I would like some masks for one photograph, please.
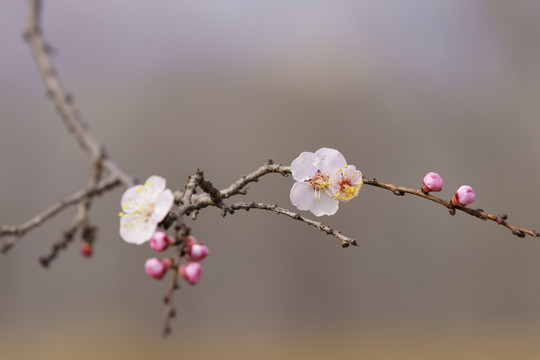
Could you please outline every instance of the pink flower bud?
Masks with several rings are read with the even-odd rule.
[[[423,184],[422,190],[427,193],[431,191],[436,192],[442,191],[443,181],[442,177],[438,174],[433,172],[428,172],[423,179]]]
[[[475,192],[473,188],[467,185],[463,185],[459,187],[459,188],[452,199],[451,203],[454,205],[460,205],[464,206],[469,204],[473,202],[475,199]]]
[[[196,244],[192,244],[188,247],[188,251],[185,257],[189,261],[200,261],[207,257],[209,252],[208,248],[205,244],[201,243],[194,243]]]
[[[194,236],[190,235],[186,238],[186,246],[190,247],[193,243],[194,244],[198,243],[197,239]]]
[[[191,262],[186,265],[181,265],[179,269],[180,274],[189,284],[194,285],[200,280],[202,273],[202,266],[197,262]]]
[[[91,257],[93,254],[93,245],[87,242],[83,242],[81,248],[81,254],[85,257]]]
[[[145,273],[154,278],[159,279],[163,278],[170,266],[170,261],[163,260],[156,258],[148,258],[145,263]]]
[[[168,247],[173,241],[170,237],[167,236],[165,232],[161,231],[156,231],[150,240],[150,247],[156,251],[161,252],[167,249]]]

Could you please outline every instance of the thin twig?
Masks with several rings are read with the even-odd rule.
[[[27,20],[24,32],[24,36],[32,50],[38,67],[42,75],[47,92],[51,99],[55,104],[57,110],[68,128],[74,135],[83,149],[88,152],[95,162],[102,157],[104,153],[103,146],[91,136],[80,120],[75,110],[70,104],[70,97],[61,85],[50,59],[48,52],[48,47],[42,38],[40,22],[42,0],[29,0],[29,6]],[[135,178],[122,171],[116,163],[106,157],[103,161],[103,165],[111,175],[119,179],[126,186],[131,186],[135,184]]]
[[[115,177],[110,177],[109,179],[105,180],[96,186],[81,190],[55,204],[40,214],[20,225],[16,225],[0,226],[0,237],[7,236],[14,236],[5,242],[0,250],[0,252],[5,253],[12,247],[14,243],[29,231],[38,226],[64,209],[70,206],[77,204],[86,197],[92,197],[100,195],[104,192],[112,189],[122,184],[120,180]]]
[[[294,219],[315,227],[322,231],[339,239],[342,247],[347,247],[351,245],[358,246],[356,240],[350,238],[342,234],[338,231],[320,222],[317,222],[293,212],[287,209],[279,207],[274,204],[259,203],[253,202],[249,203],[245,202],[237,202],[239,203],[232,204],[231,207],[236,210],[241,209],[245,210],[256,209],[266,210],[275,212],[279,214],[282,214]]]
[[[86,196],[81,199],[78,205],[76,214],[70,225],[63,234],[61,239],[53,244],[50,253],[39,258],[39,261],[42,266],[47,267],[55,260],[61,250],[66,249],[75,237],[76,234],[80,229],[83,240],[88,241],[92,241],[94,237],[96,228],[88,224],[88,212],[91,205],[92,197],[90,196]],[[100,180],[102,175],[102,159],[99,160],[94,162],[92,178],[88,181],[88,188],[92,188],[96,186]]]
[[[176,316],[176,311],[174,307],[174,292],[180,288],[178,281],[180,262],[180,260],[184,253],[185,241],[190,232],[190,228],[186,227],[181,218],[178,223],[180,224],[176,226],[177,231],[176,240],[176,250],[174,258],[172,259],[171,268],[172,274],[168,288],[167,294],[164,298],[165,308],[165,313],[163,329],[163,336],[166,337],[172,332],[172,328],[170,324],[171,320]]]
[[[259,178],[269,173],[279,173],[285,176],[291,173],[289,166],[284,166],[280,164],[274,164],[272,159],[268,159],[266,164],[261,167],[255,171],[247,175],[243,176],[238,180],[225,189],[221,190],[221,196],[225,199],[237,194],[244,194],[246,193],[241,191],[244,190],[245,186],[251,182],[257,182]]]
[[[364,184],[386,189],[394,193],[395,195],[402,196],[406,193],[421,197],[439,204],[451,210],[451,214],[453,214],[454,210],[459,210],[483,220],[491,220],[506,227],[515,235],[519,237],[523,237],[527,234],[533,237],[539,237],[540,233],[535,230],[531,230],[515,226],[507,222],[506,220],[508,216],[505,214],[493,215],[495,214],[490,214],[481,209],[475,209],[464,206],[457,205],[453,206],[450,202],[424,192],[420,189],[404,187],[382,182],[375,179],[371,179],[363,177]]]

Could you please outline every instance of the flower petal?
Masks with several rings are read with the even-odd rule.
[[[296,181],[301,182],[306,180],[317,172],[319,165],[319,159],[314,153],[310,152],[302,152],[291,164],[291,170],[293,177]]]
[[[290,193],[290,197],[292,204],[300,210],[309,210],[312,203],[315,199],[315,193],[312,187],[309,183],[305,182],[296,182],[293,186]]]
[[[299,210],[309,210],[317,216],[326,215],[332,215],[336,213],[339,206],[338,201],[325,191],[321,191],[320,195],[320,199],[317,199],[315,192],[310,184],[305,182],[298,182],[293,185],[290,195],[291,201]]]
[[[142,197],[143,189],[143,185],[138,185],[131,187],[125,191],[122,197],[121,201],[121,205],[123,212],[128,213],[128,214],[135,211],[137,207],[137,203],[139,202]]]
[[[154,209],[151,217],[151,221],[158,223],[165,218],[166,215],[168,214],[174,203],[174,196],[171,190],[167,189],[161,193],[157,198],[154,203]]]
[[[120,225],[120,235],[125,241],[129,243],[133,243],[138,245],[142,244],[151,239],[152,236],[156,230],[157,223],[152,221],[146,221],[140,216],[134,215],[130,216],[126,215],[121,218]]]
[[[166,180],[162,177],[155,175],[153,175],[147,179],[144,185],[151,193],[158,194],[162,192],[166,187]]]
[[[344,157],[338,150],[327,148],[321,148],[314,153],[320,159],[320,163],[319,170],[324,173],[331,174],[336,170],[342,168],[347,165],[346,161]]]
[[[336,213],[339,207],[339,202],[333,197],[326,192],[321,192],[319,199],[315,199],[312,204],[309,210],[316,216],[328,215],[332,215]]]

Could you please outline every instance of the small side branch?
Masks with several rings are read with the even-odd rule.
[[[186,239],[190,232],[190,228],[186,227],[182,220],[179,220],[180,224],[176,227],[177,231],[175,244],[176,248],[175,256],[171,261],[171,268],[172,274],[166,296],[164,297],[165,309],[163,331],[163,337],[167,337],[172,332],[172,328],[170,324],[171,320],[176,316],[176,311],[174,307],[174,292],[180,288],[178,281],[180,261],[184,253]]]
[[[325,224],[310,219],[293,212],[287,209],[279,207],[274,204],[259,203],[253,202],[249,203],[245,202],[239,202],[232,205],[230,207],[236,210],[241,209],[248,211],[251,209],[258,209],[276,212],[276,213],[285,215],[289,217],[315,227],[322,231],[339,239],[342,247],[347,247],[351,245],[358,246],[356,240],[350,238],[342,234],[338,231]]]
[[[507,228],[515,235],[519,237],[524,237],[527,235],[534,237],[539,237],[540,235],[539,231],[527,229],[515,226],[505,220],[509,217],[505,214],[499,214],[497,215],[488,213],[481,209],[473,209],[465,206],[453,205],[450,202],[424,192],[420,189],[410,188],[395,185],[378,181],[375,178],[371,179],[363,177],[364,184],[382,188],[390,191],[396,195],[402,196],[406,193],[414,195],[437,203],[449,209],[452,216],[455,212],[455,210],[459,210],[468,214],[484,220],[491,220]]]
[[[48,267],[56,258],[61,250],[66,249],[73,240],[79,229],[81,232],[81,238],[91,247],[95,239],[96,227],[89,224],[88,219],[88,214],[92,201],[92,196],[87,196],[82,198],[78,205],[76,214],[70,225],[66,231],[64,231],[62,238],[53,244],[49,254],[41,257],[39,259],[40,264],[44,267]],[[88,188],[92,188],[96,186],[101,179],[102,173],[102,159],[94,162],[92,178],[88,181]]]
[[[221,196],[225,199],[238,194],[245,194],[245,186],[252,182],[257,182],[259,178],[267,174],[272,173],[279,173],[287,177],[291,172],[289,166],[285,166],[278,164],[274,164],[273,160],[268,159],[265,165],[261,166],[260,168],[253,172],[247,175],[243,176],[238,180],[225,189],[221,190]]]
[[[224,202],[221,191],[215,187],[212,183],[204,178],[204,174],[202,170],[197,169],[198,183],[202,190],[208,193],[213,203],[218,207],[223,210],[223,217],[228,213],[233,214],[234,210],[228,205]]]
[[[122,184],[120,180],[114,177],[103,181],[99,185],[82,190],[62,200],[45,211],[24,223],[16,226],[12,225],[4,226],[0,226],[0,238],[4,236],[13,236],[9,240],[4,243],[0,250],[1,253],[6,253],[14,244],[17,241],[29,231],[40,225],[57,214],[61,211],[70,206],[77,204],[87,197],[95,197]]]
[[[41,73],[48,95],[54,103],[59,114],[69,130],[76,138],[83,149],[88,152],[94,161],[100,159],[104,153],[102,145],[91,136],[79,118],[77,113],[71,104],[72,99],[63,88],[58,78],[49,56],[50,48],[43,39],[40,22],[42,0],[29,0],[29,4],[27,20],[24,31],[24,36],[32,50],[38,67]],[[136,180],[130,175],[122,171],[116,163],[106,157],[103,161],[103,165],[110,175],[117,177],[126,186],[133,186]]]

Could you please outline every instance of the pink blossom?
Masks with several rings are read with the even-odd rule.
[[[150,240],[150,247],[156,251],[161,252],[167,249],[169,245],[173,242],[171,238],[163,231],[156,231]]]
[[[154,278],[159,279],[163,278],[170,266],[170,260],[166,259],[150,258],[145,261],[145,272],[150,276]]]
[[[337,212],[339,205],[338,200],[347,201],[356,196],[362,184],[362,177],[360,172],[353,166],[348,166],[344,157],[338,150],[326,148],[321,148],[314,153],[308,152],[303,152],[291,163],[291,170],[293,177],[296,182],[293,186],[290,193],[291,203],[301,210],[309,210],[317,216],[328,215],[332,215]]]
[[[189,284],[194,285],[199,281],[202,275],[202,266],[197,262],[191,262],[186,265],[181,265],[179,269],[180,274]]]
[[[438,174],[433,172],[428,172],[423,179],[423,184],[422,190],[427,193],[431,191],[434,192],[438,192],[442,190],[443,185],[443,181],[442,177]]]
[[[463,185],[458,188],[451,202],[454,205],[460,205],[464,206],[469,204],[473,202],[475,199],[475,192],[473,188],[467,185]]]
[[[354,165],[346,165],[341,168],[335,171],[330,177],[330,186],[331,190],[334,194],[337,199],[343,201],[348,201],[357,196],[360,189],[363,184],[362,175],[360,171],[358,171]]]
[[[200,261],[207,257],[209,252],[208,248],[205,244],[201,243],[193,243],[195,244],[191,244],[188,248],[188,251],[185,257],[189,261]]]

